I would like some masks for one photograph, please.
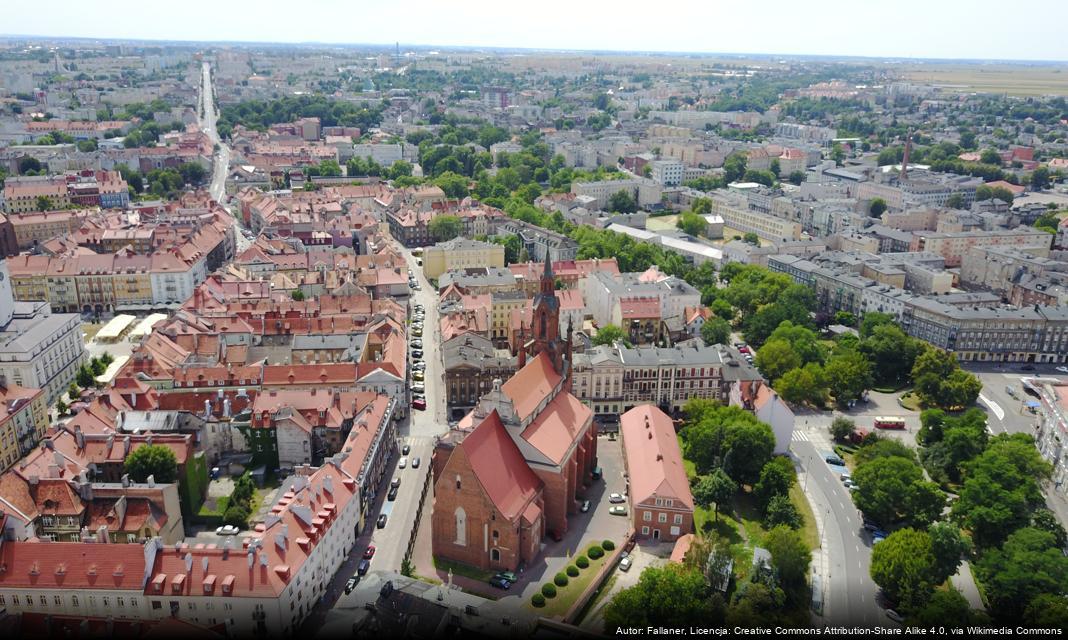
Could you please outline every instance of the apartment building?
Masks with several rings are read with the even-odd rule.
[[[705,398],[727,402],[732,385],[740,381],[753,381],[762,380],[760,373],[746,363],[736,351],[723,345],[706,346],[694,343],[670,348],[652,347],[620,348],[618,352],[623,369],[622,408],[627,411],[641,404],[653,404],[674,415],[678,415],[685,403],[692,398]]]
[[[700,305],[700,291],[679,278],[664,274],[654,265],[649,270],[639,273],[626,273],[615,276],[603,271],[594,272],[582,282],[582,293],[588,313],[599,326],[621,322],[626,301],[641,299],[654,301],[659,313],[659,319],[682,318],[685,308]]]
[[[962,257],[960,272],[960,282],[963,287],[970,288],[987,289],[1004,295],[1009,293],[1015,283],[1026,277],[1040,277],[1050,272],[1068,272],[1068,264],[1037,255],[1029,251],[1009,246],[993,245],[982,245],[970,247]]]
[[[43,390],[23,387],[9,382],[5,377],[0,376],[0,472],[6,471],[22,457],[30,452],[42,438],[49,423],[49,418]]]
[[[459,237],[452,240],[426,248],[423,257],[423,267],[424,275],[430,279],[436,279],[444,272],[473,267],[490,267],[501,268],[505,267],[504,253],[505,249],[503,245],[485,242]]]
[[[1048,256],[1052,238],[1047,232],[1037,229],[1023,228],[1008,230],[985,230],[965,231],[952,233],[920,232],[915,233],[910,251],[924,251],[944,256],[947,268],[960,266],[964,255],[973,247],[986,246],[995,246],[1012,247],[1024,250],[1037,256]]]
[[[725,226],[743,233],[754,233],[759,237],[770,241],[799,240],[802,234],[802,229],[800,223],[748,209],[747,199],[736,194],[725,194],[717,192],[711,195],[712,207],[711,213],[719,216],[723,219]]]
[[[682,183],[685,166],[681,161],[671,160],[656,160],[651,163],[651,176],[652,180],[663,186],[677,186]]]
[[[682,536],[693,532],[694,501],[690,489],[674,424],[671,417],[655,406],[642,404],[620,415],[620,429],[627,480],[627,495],[630,501],[634,531],[643,538],[671,542]]]

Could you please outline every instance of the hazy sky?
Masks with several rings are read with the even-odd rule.
[[[114,38],[296,42],[367,43],[579,49],[846,55],[860,56],[1053,60],[1068,61],[1068,0],[1030,0],[1022,13],[1019,5],[997,0],[686,0],[681,2],[578,0],[212,0],[146,1],[94,0],[5,1],[0,31],[6,34]]]

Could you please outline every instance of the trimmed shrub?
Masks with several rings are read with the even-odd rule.
[[[541,588],[541,594],[546,598],[554,598],[557,594],[557,590],[555,585],[551,583],[545,583]]]
[[[537,607],[541,607],[545,606],[546,602],[546,598],[540,593],[535,593],[532,597],[531,601],[533,606]]]
[[[604,540],[601,545],[605,551],[611,551],[615,549],[615,543],[611,540]]]
[[[597,545],[592,545],[588,550],[587,554],[590,559],[597,559],[601,558],[604,554],[603,548]]]
[[[585,569],[589,567],[589,560],[585,555],[581,555],[577,557],[575,564],[581,569]]]
[[[577,577],[580,572],[578,568],[574,565],[568,565],[565,570],[566,574],[570,577]]]
[[[562,572],[555,574],[554,581],[555,585],[562,587],[566,586],[569,581],[568,577]]]

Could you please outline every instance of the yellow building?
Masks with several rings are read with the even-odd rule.
[[[131,256],[125,257],[115,256],[115,268],[112,278],[112,290],[115,308],[122,310],[140,306],[151,306],[153,301],[150,270],[151,264],[151,258],[147,256]]]
[[[43,436],[48,425],[48,419],[45,395],[41,389],[22,387],[9,382],[0,376],[0,472],[5,471],[33,449]]]
[[[57,237],[72,233],[81,227],[84,219],[90,214],[90,210],[63,210],[61,211],[33,212],[17,214],[13,214],[9,217],[15,236],[17,244],[20,249],[28,249]]]
[[[492,243],[484,242],[462,238],[456,238],[449,241],[425,248],[423,259],[423,268],[425,276],[430,279],[435,279],[445,272],[460,269],[478,267],[504,267],[504,246]]]
[[[8,179],[4,187],[4,208],[7,213],[17,213],[66,208],[70,203],[67,183],[62,180],[45,179],[35,180],[21,180],[17,181]]]
[[[46,256],[34,256],[21,255],[8,257],[6,262],[11,281],[14,299],[20,301],[51,301],[47,274],[50,258]]]

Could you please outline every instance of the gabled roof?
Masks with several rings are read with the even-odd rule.
[[[624,454],[630,482],[630,494],[634,505],[640,504],[655,497],[669,498],[692,510],[694,505],[673,422],[669,416],[653,405],[646,404],[635,407],[621,416],[620,427],[623,439]]]
[[[474,430],[459,445],[466,455],[470,466],[486,494],[496,507],[508,520],[512,520],[524,513],[541,488],[542,483],[529,467],[520,451],[505,429],[496,410],[490,412]]]
[[[521,421],[531,416],[540,404],[548,397],[561,381],[561,376],[556,372],[548,355],[543,352],[531,360],[511,378],[502,385],[501,389],[511,400],[517,415]]]

